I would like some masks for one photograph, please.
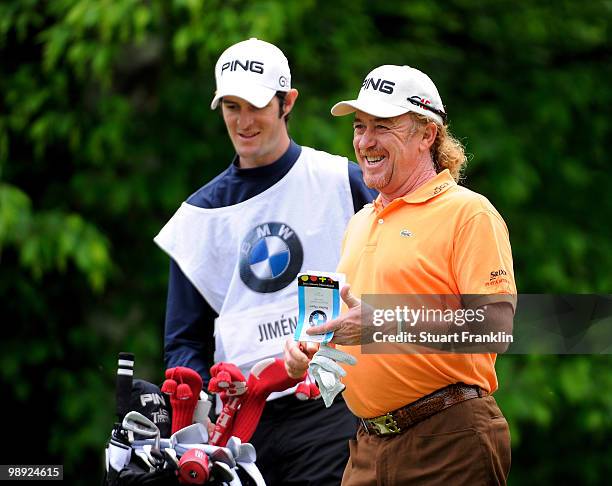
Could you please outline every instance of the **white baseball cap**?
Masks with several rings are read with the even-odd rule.
[[[407,66],[385,65],[373,69],[366,77],[357,99],[339,102],[332,107],[331,112],[335,117],[349,114],[358,110],[380,118],[387,118],[401,115],[410,112],[418,113],[426,116],[442,125],[445,124],[447,116],[438,91],[432,80],[424,73],[414,68]]]
[[[272,44],[255,38],[250,39],[234,44],[223,52],[216,64],[215,70],[216,84],[216,92],[211,104],[211,109],[215,109],[218,105],[220,99],[225,96],[237,96],[247,101],[258,108],[262,108],[268,104],[277,91],[288,92],[291,88],[290,84],[291,78],[289,64],[287,59],[281,50]]]

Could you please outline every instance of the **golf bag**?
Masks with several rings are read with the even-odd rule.
[[[223,410],[217,419],[210,438],[205,424],[211,404],[203,391],[201,378],[192,369],[181,367],[166,370],[166,379],[161,389],[155,385],[141,380],[133,380],[134,355],[120,352],[117,374],[117,421],[106,447],[106,469],[103,486],[120,486],[197,484],[243,486],[266,486],[255,463],[256,451],[248,441],[254,432],[268,396],[273,392],[287,389],[301,381],[288,377],[281,359],[262,360],[253,367],[247,381],[236,366],[228,363],[219,363],[212,367],[209,391],[218,393],[223,403]]]

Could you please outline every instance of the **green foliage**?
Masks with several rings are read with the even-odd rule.
[[[278,43],[292,63],[293,84],[301,91],[289,128],[297,142],[353,157],[350,120],[328,116],[333,102],[355,96],[365,74],[379,64],[410,64],[432,76],[450,114],[451,128],[472,155],[465,185],[486,195],[502,213],[510,230],[518,287],[521,292],[609,293],[612,287],[611,198],[605,196],[608,182],[612,64],[610,46],[611,3],[604,1],[473,2],[468,0],[392,2],[339,1],[139,0],[11,0],[0,3],[0,252],[1,263],[0,288],[5,329],[0,356],[0,377],[14,407],[38,416],[49,438],[47,450],[41,450],[39,463],[64,463],[72,484],[91,484],[91,470],[100,470],[103,445],[113,419],[112,399],[114,363],[117,350],[135,351],[138,377],[160,382],[163,368],[161,343],[168,259],[150,241],[184,198],[225,167],[233,153],[220,117],[207,108],[214,91],[214,65],[219,54],[234,42],[253,36]],[[512,427],[514,458],[511,480],[517,484],[563,481],[598,484],[609,472],[612,401],[609,357],[505,356],[498,358],[500,389],[496,396]],[[42,412],[35,399],[42,393],[52,400]]]
[[[610,470],[610,432],[612,428],[612,376],[609,372],[610,356],[503,356],[498,358],[496,367],[501,390],[494,395],[510,424],[513,449],[513,464],[510,479],[512,484],[566,483],[571,484],[601,484],[603,476]]]
[[[40,279],[44,273],[55,271],[65,274],[68,261],[72,261],[80,272],[87,276],[91,290],[98,292],[102,291],[109,272],[112,267],[107,240],[93,224],[87,223],[79,214],[68,214],[58,211],[42,211],[32,214],[30,198],[16,187],[0,183],[0,246],[13,245],[18,249],[20,262],[23,267],[29,269],[33,278]]]

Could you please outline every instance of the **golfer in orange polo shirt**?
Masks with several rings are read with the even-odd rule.
[[[347,307],[339,318],[308,331],[310,335],[334,331],[333,343],[358,359],[355,366],[345,366],[344,397],[350,409],[363,420],[356,441],[350,441],[350,458],[344,473],[342,485],[505,484],[510,466],[510,440],[508,426],[492,395],[498,386],[495,370],[496,352],[505,350],[505,345],[491,345],[484,353],[367,353],[360,346],[365,327],[373,323],[362,322],[361,296],[367,294],[456,295],[463,309],[486,313],[485,327],[511,333],[516,301],[516,292],[508,230],[501,216],[485,197],[456,184],[466,159],[462,145],[448,132],[446,111],[433,81],[421,71],[407,66],[384,65],[368,73],[357,99],[338,103],[331,110],[335,117],[354,113],[354,149],[366,184],[381,195],[355,215],[347,227],[338,271],[346,274],[349,285],[340,292]],[[285,353],[288,372],[298,374],[308,366],[310,355],[295,343],[288,343]],[[432,330],[455,323],[429,322],[419,324],[421,329]],[[467,323],[461,330],[476,330]]]

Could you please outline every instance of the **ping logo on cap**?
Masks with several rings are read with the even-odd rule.
[[[221,76],[227,68],[232,72],[237,71],[239,67],[244,71],[248,71],[259,74],[263,74],[264,70],[264,63],[259,61],[247,60],[242,62],[239,60],[233,60],[223,64],[221,68]]]
[[[371,88],[379,91],[386,94],[392,94],[394,90],[393,91],[393,86],[395,86],[395,82],[394,82],[380,78],[376,79],[371,77],[365,79],[361,88],[366,90]]]

